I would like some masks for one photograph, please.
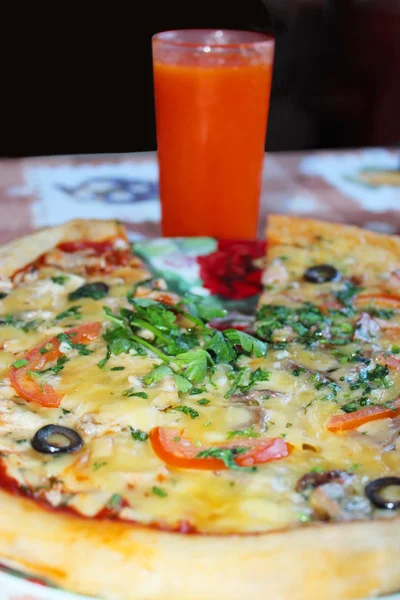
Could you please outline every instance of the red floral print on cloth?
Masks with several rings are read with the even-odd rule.
[[[200,276],[204,285],[210,292],[232,300],[240,300],[257,294],[261,292],[262,262],[266,252],[266,242],[259,240],[244,241],[236,240],[219,240],[216,251],[208,255],[198,257],[198,262],[200,266]]]

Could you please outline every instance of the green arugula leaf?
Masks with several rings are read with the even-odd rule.
[[[110,510],[117,510],[121,508],[122,508],[123,499],[121,495],[116,493],[115,492],[110,498],[107,503],[106,507]]]
[[[198,400],[197,399],[197,403],[200,405],[208,405],[210,402],[211,401],[205,398],[203,398]]]
[[[296,368],[292,370],[292,375],[296,377],[298,377],[302,374],[307,372],[308,371],[304,368]]]
[[[171,358],[154,345],[142,338],[132,332],[128,320],[133,313],[126,309],[121,309],[119,316],[115,314],[106,305],[103,308],[107,318],[125,330],[124,338],[115,338],[119,339],[129,340],[122,343],[118,341],[117,350],[126,351],[121,348],[127,348],[128,342],[130,341],[132,347],[136,349],[141,346],[155,354],[165,362],[169,362]],[[136,344],[133,347],[132,343]]]
[[[271,377],[271,372],[258,367],[256,370],[250,373],[249,381],[248,381],[247,385],[241,385],[240,388],[241,392],[246,392],[250,390],[256,383],[262,382],[269,381]]]
[[[109,286],[103,282],[94,282],[90,283],[87,283],[81,286],[72,292],[68,294],[68,300],[73,301],[84,298],[91,298],[95,300],[101,299],[107,296],[109,290]]]
[[[131,397],[139,397],[144,399],[148,399],[148,397],[147,393],[143,392],[135,392],[133,388],[130,388],[122,391],[122,396]]]
[[[300,307],[295,309],[279,305],[265,305],[261,307],[256,316],[256,331],[258,336],[267,341],[274,343],[274,349],[284,349],[288,341],[276,343],[274,337],[276,331],[280,332],[286,328],[290,328],[288,335],[289,341],[293,338],[307,347],[313,348],[317,344],[323,344],[328,343],[336,345],[345,345],[352,341],[355,326],[348,321],[349,317],[355,314],[351,306],[337,310],[329,309],[327,316],[318,307],[307,301]]]
[[[49,342],[42,347],[41,347],[39,351],[42,355],[47,353],[53,348],[54,344]]]
[[[109,360],[111,356],[111,352],[109,347],[107,345],[107,350],[105,358],[101,359],[97,364],[97,366],[102,370]]]
[[[177,374],[174,374],[174,380],[177,388],[180,393],[185,393],[187,392],[193,387],[189,380],[181,375]]]
[[[132,438],[136,441],[140,441],[142,442],[146,441],[149,437],[147,433],[141,430],[137,429],[135,429],[130,426],[131,427],[129,427]]]
[[[17,317],[16,315],[5,315],[2,317],[1,324],[12,325],[16,326],[15,325],[16,322],[21,322]]]
[[[75,349],[78,351],[79,355],[88,355],[92,353],[93,353],[93,351],[89,349],[88,349],[86,345],[81,343],[74,343],[72,339],[76,334],[70,334],[62,333],[57,335],[57,339],[61,342],[63,342],[69,345],[71,349]]]
[[[137,314],[142,319],[143,319],[161,331],[171,332],[173,330],[177,330],[178,326],[176,323],[176,315],[172,310],[168,309],[162,304],[153,300],[147,299],[133,299],[129,301],[133,306],[135,310],[131,319],[134,321]]]
[[[168,495],[166,491],[159,487],[155,486],[153,486],[152,489],[152,493],[162,498],[167,497]]]
[[[42,320],[34,319],[34,320],[27,322],[21,325],[21,329],[25,332],[33,331],[34,330],[38,329],[39,325],[43,322]]]
[[[51,280],[55,283],[59,285],[63,285],[70,279],[68,276],[58,275],[59,276],[55,276],[51,277]]]
[[[165,365],[162,365],[155,368],[143,377],[143,381],[146,386],[156,383],[165,377],[174,374],[171,368]]]
[[[236,353],[226,340],[223,334],[219,331],[215,331],[215,332],[206,344],[205,343],[204,349],[210,351],[216,363],[221,363],[228,364],[232,362],[236,357]]]
[[[236,464],[235,460],[235,456],[247,452],[249,448],[233,447],[229,448],[217,447],[213,447],[202,451],[197,454],[196,457],[198,459],[215,458],[221,460],[225,465],[228,469],[235,470],[239,470],[248,472],[252,472],[256,471],[256,467],[242,467]]]
[[[157,306],[161,304],[157,301],[153,299],[149,298],[139,298],[129,297],[129,302],[137,308],[141,307],[142,308],[147,308],[151,306]]]
[[[228,311],[224,309],[209,305],[205,302],[197,303],[197,310],[200,317],[204,322],[208,322],[216,318],[224,318],[228,313]]]
[[[43,322],[43,320],[35,319],[26,323],[23,319],[16,315],[5,315],[0,318],[0,325],[9,325],[19,329],[21,329],[25,332],[36,330]]]
[[[227,311],[221,308],[215,304],[215,300],[210,298],[206,298],[195,294],[187,293],[179,304],[185,306],[190,316],[201,320],[200,325],[208,322],[215,318],[222,318],[227,315]]]
[[[57,360],[55,365],[46,369],[42,370],[36,370],[31,373],[35,373],[37,375],[42,375],[48,373],[57,374],[62,370],[63,370],[65,363],[69,361],[69,358],[65,355],[61,355]]]
[[[174,356],[185,351],[198,344],[197,335],[194,331],[185,331],[179,330],[176,320],[176,315],[174,311],[161,303],[150,299],[131,299],[130,301],[135,310],[128,315],[129,324],[132,329],[138,330],[145,329],[151,332],[155,339],[154,344],[170,355]]]
[[[55,318],[56,321],[61,320],[67,318],[77,319],[81,319],[83,315],[79,312],[81,308],[81,306],[77,305],[73,306],[59,314]]]
[[[12,364],[12,366],[18,369],[23,367],[29,364],[29,361],[26,359],[21,359],[14,361]]]
[[[193,419],[197,418],[199,416],[199,412],[188,406],[184,405],[176,405],[178,406],[174,406],[169,410],[177,411],[181,412]]]
[[[136,294],[139,287],[150,287],[147,285],[153,283],[153,278],[148,278],[143,280],[142,280],[133,284],[132,289],[128,294],[127,297],[128,301],[129,301],[134,298],[135,294]],[[134,252],[134,249],[132,249],[132,252]]]
[[[98,470],[102,467],[108,464],[107,463],[106,461],[101,461],[103,462],[94,462],[93,467],[93,471],[97,471]]]
[[[179,354],[173,359],[181,366],[187,365],[184,371],[185,376],[192,384],[200,384],[206,377],[208,361],[211,360],[207,352],[201,348],[197,350],[190,351]]]
[[[383,388],[388,388],[393,386],[393,382],[388,379],[389,371],[387,365],[383,366],[377,363],[372,371],[365,368],[361,369],[356,380],[347,379],[350,389],[353,390],[364,388],[364,393],[368,394],[372,389]]]
[[[381,403],[377,403],[371,400],[367,397],[361,397],[361,398],[341,406],[340,408],[346,413],[350,413],[355,412],[367,406],[376,406],[385,408],[390,409],[397,413],[398,409],[393,403],[389,401]]]
[[[242,384],[247,373],[248,369],[247,367],[240,367],[236,372],[234,376],[234,381],[232,385],[229,389],[224,396],[225,399],[227,399],[234,394],[237,390]]]
[[[355,285],[351,282],[345,282],[341,290],[335,291],[333,292],[333,296],[341,302],[345,306],[352,306],[352,303],[354,296],[358,295],[364,288]]]
[[[243,430],[239,430],[229,431],[227,435],[227,440],[231,439],[234,437],[238,437],[255,438],[260,437],[259,433],[253,431],[254,427],[254,425],[252,425],[252,426],[248,428]]]
[[[394,315],[395,311],[391,309],[380,309],[373,307],[371,307],[367,309],[367,311],[372,317],[377,317],[381,319],[387,320],[391,319]]]
[[[130,334],[128,330],[121,326],[111,328],[107,329],[103,336],[109,346],[111,354],[118,355],[122,353],[127,353],[131,348],[135,348],[136,345],[134,341],[130,338]]]
[[[198,388],[195,387],[191,389],[190,394],[191,395],[198,395],[204,393],[206,393],[206,389]]]
[[[266,356],[267,351],[267,347],[266,343],[242,331],[234,329],[225,329],[223,334],[232,344],[241,346],[244,352],[251,354],[258,358]]]

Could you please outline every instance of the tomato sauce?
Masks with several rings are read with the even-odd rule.
[[[113,250],[114,246],[114,239],[108,239],[101,241],[81,240],[65,242],[61,243],[57,247],[64,252],[69,253],[81,252],[87,250],[92,250],[94,254],[101,255],[108,251]]]
[[[94,516],[88,516],[80,514],[74,507],[62,506],[54,506],[38,495],[33,491],[26,487],[21,487],[16,480],[8,475],[4,462],[1,458],[0,461],[0,489],[12,495],[22,497],[30,500],[36,503],[41,508],[50,512],[66,514],[76,518],[102,520],[111,520],[138,526],[164,531],[186,534],[191,534],[198,533],[195,527],[189,521],[183,520],[178,521],[175,527],[170,527],[162,523],[155,522],[151,522],[145,525],[135,521],[126,519],[118,518],[118,513],[114,510],[106,506]],[[121,499],[120,507],[129,507],[129,503],[125,499]]]
[[[115,237],[100,241],[80,240],[60,243],[57,247],[60,251],[69,254],[80,253],[87,252],[89,256],[103,257],[105,262],[105,268],[91,265],[86,266],[86,274],[91,277],[99,274],[112,272],[115,267],[129,266],[133,262],[136,264],[137,259],[133,256],[130,249],[115,249]],[[12,281],[22,279],[28,274],[33,273],[43,266],[53,266],[62,269],[62,267],[56,263],[49,262],[48,253],[44,253],[34,261],[25,265],[13,273]]]

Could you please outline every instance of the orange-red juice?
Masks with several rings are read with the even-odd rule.
[[[263,161],[272,72],[272,61],[268,64],[249,64],[236,57],[220,66],[208,66],[200,64],[168,64],[154,61],[154,73],[158,152],[160,172],[160,192],[162,204],[162,231],[165,236],[207,235],[223,238],[250,238],[256,236]]]

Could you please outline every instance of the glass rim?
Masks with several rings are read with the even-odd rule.
[[[226,49],[228,50],[241,49],[245,48],[259,50],[265,50],[269,49],[274,45],[275,39],[273,35],[243,30],[225,29],[179,29],[175,30],[170,30],[159,32],[152,36],[152,42],[178,49],[195,49],[222,50]],[[222,38],[223,34],[234,35],[243,35],[243,41],[227,42],[207,41],[204,39],[207,35],[220,34]],[[192,35],[194,39],[193,41],[183,39],[187,35]],[[198,40],[195,39],[198,34]]]

